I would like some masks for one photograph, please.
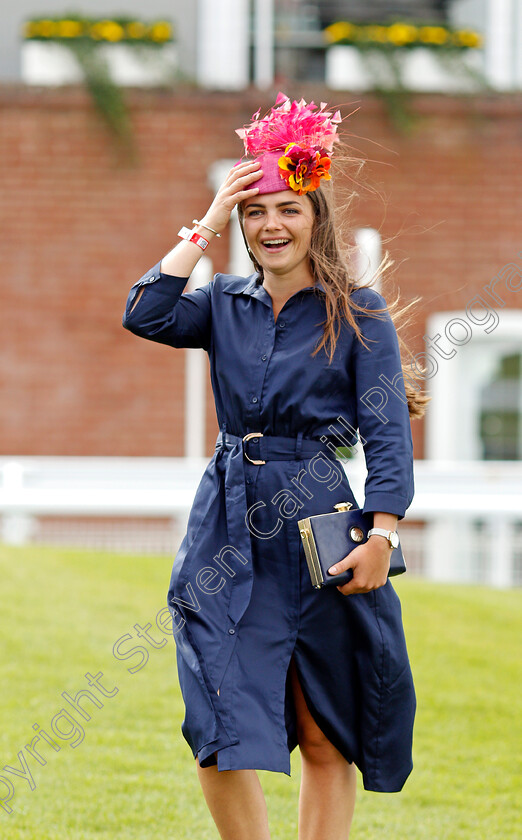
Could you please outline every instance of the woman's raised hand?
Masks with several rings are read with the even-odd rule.
[[[256,195],[258,191],[255,183],[263,174],[258,161],[240,163],[232,168],[217,192],[215,197],[207,212],[201,221],[219,233],[226,227],[233,209],[240,202]]]
[[[259,162],[239,163],[231,169],[217,193],[208,211],[200,221],[200,226],[196,226],[196,230],[205,240],[209,241],[226,227],[233,209],[240,202],[256,195],[258,190],[254,182],[259,179],[262,174]],[[162,273],[180,277],[189,277],[203,253],[200,247],[192,242],[182,241],[162,259],[160,269]]]

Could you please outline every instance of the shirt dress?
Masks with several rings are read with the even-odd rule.
[[[402,518],[413,496],[413,463],[411,431],[396,333],[389,314],[358,315],[364,345],[347,323],[343,323],[331,365],[324,348],[311,357],[323,330],[326,311],[322,286],[311,286],[294,293],[274,320],[272,301],[257,273],[247,277],[218,274],[205,286],[182,295],[187,278],[164,275],[158,263],[131,288],[122,325],[139,336],[175,347],[201,347],[207,352],[220,431],[215,451],[201,479],[188,520],[187,531],[174,562],[168,595],[173,624],[179,679],[186,710],[181,731],[203,767],[217,762],[218,770],[253,768],[290,773],[290,753],[297,746],[296,717],[288,671],[292,655],[310,713],[326,736],[361,772],[366,790],[399,791],[411,771],[415,694],[403,631],[400,604],[391,582],[369,593],[344,596],[333,586],[317,590],[312,587],[297,524],[300,518],[333,511],[336,503],[348,500],[357,507],[343,464],[335,457],[337,447],[355,443],[358,429],[367,465],[364,512],[384,511]],[[386,307],[383,297],[369,288],[357,288],[352,299],[367,310]],[[131,313],[132,305],[142,287],[142,296]],[[262,434],[244,441],[248,433]]]

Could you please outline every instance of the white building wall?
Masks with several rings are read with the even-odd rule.
[[[209,89],[224,90],[240,90],[248,86],[250,77],[249,58],[250,30],[250,0],[222,0],[218,3],[213,0],[198,0],[197,5],[198,12],[197,31],[197,80],[200,85]]]

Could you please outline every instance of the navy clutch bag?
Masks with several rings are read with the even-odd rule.
[[[339,575],[332,575],[327,572],[330,567],[347,556],[355,547],[367,541],[367,533],[373,526],[373,513],[364,514],[361,509],[349,509],[351,503],[339,503],[337,512],[316,515],[297,521],[313,586],[318,589],[330,585],[339,586],[349,582],[353,576],[353,571],[349,569]],[[391,554],[389,576],[397,575],[407,571],[400,544]]]

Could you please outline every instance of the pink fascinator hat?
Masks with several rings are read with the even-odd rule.
[[[235,131],[244,142],[245,154],[260,161],[264,176],[254,183],[259,189],[259,195],[288,190],[292,190],[300,195],[317,190],[323,180],[330,180],[331,155],[333,151],[334,143],[338,141],[337,126],[342,119],[339,111],[333,112],[326,110],[327,104],[322,102],[318,108],[313,102],[307,104],[304,100],[291,102],[288,96],[279,92],[275,105],[264,117],[260,119],[260,110],[253,115],[251,123]]]

